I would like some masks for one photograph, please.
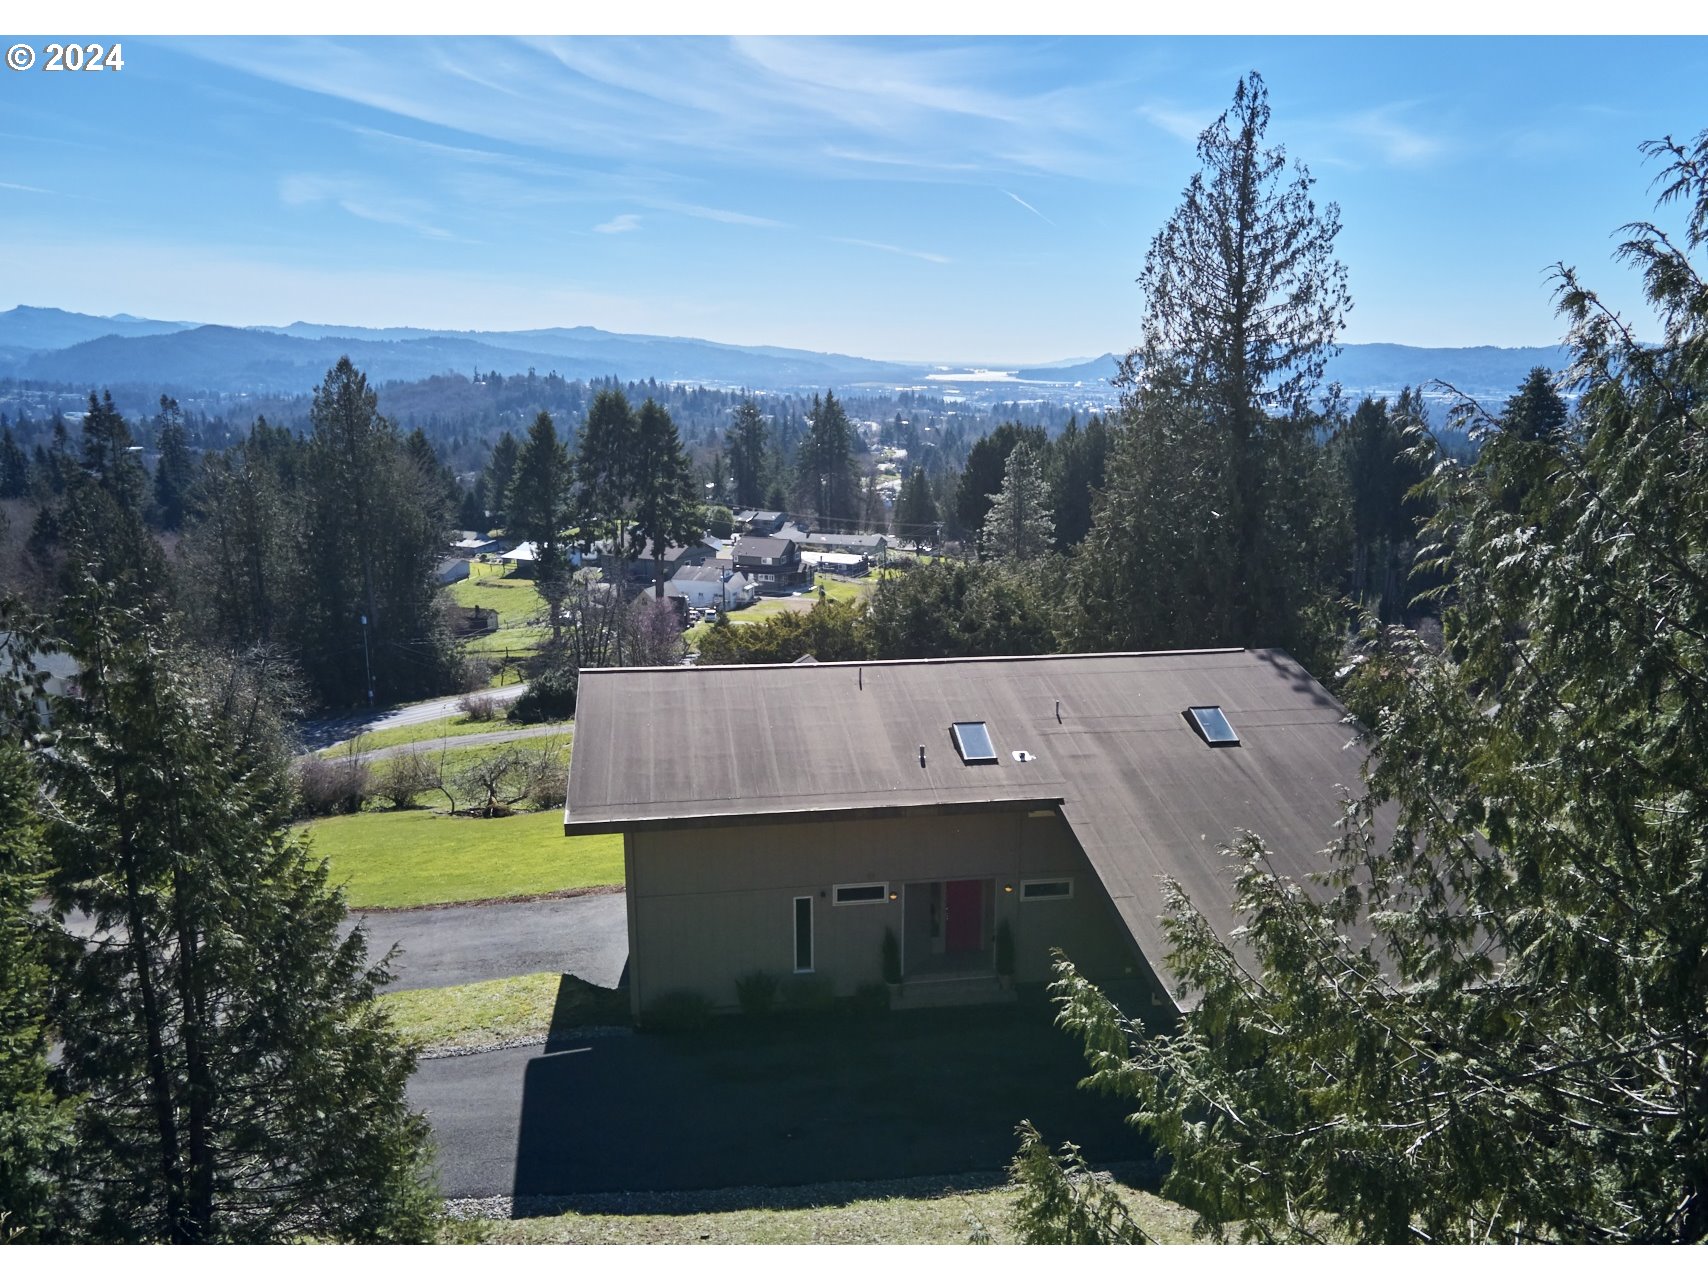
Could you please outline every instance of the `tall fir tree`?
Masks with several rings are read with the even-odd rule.
[[[730,478],[734,481],[733,501],[738,508],[758,509],[765,504],[768,454],[766,424],[757,404],[750,397],[737,406],[733,421],[725,436]]]
[[[65,951],[58,999],[59,1089],[79,1100],[73,1165],[62,1185],[54,1231],[70,1239],[116,1242],[267,1242],[312,1238],[355,1241],[423,1241],[434,1220],[425,1119],[409,1110],[403,1089],[414,1062],[371,999],[387,972],[366,962],[363,930],[341,938],[345,907],[326,870],[289,830],[280,760],[197,690],[169,635],[144,608],[124,608],[110,591],[90,581],[69,608],[62,631],[81,670],[79,697],[58,704],[55,751],[45,762],[54,909],[88,913],[96,933],[90,945]]]
[[[569,455],[548,412],[539,412],[517,457],[512,489],[506,501],[511,535],[533,542],[535,586],[548,608],[554,649],[561,643],[562,603],[567,592],[569,568],[565,533],[569,517],[572,480]]]
[[[692,477],[690,465],[671,416],[650,397],[640,409],[630,465],[634,479],[634,518],[631,536],[635,555],[650,543],[654,564],[654,592],[657,599],[664,598],[664,557],[669,546],[691,544],[704,534],[703,510]]]
[[[1039,462],[1030,445],[1022,442],[1010,453],[1006,463],[1005,479],[986,516],[981,538],[981,554],[995,559],[1021,561],[1036,560],[1051,550],[1054,539],[1054,523],[1048,506],[1049,492]]]

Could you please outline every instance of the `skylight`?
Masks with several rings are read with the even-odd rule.
[[[997,763],[998,759],[985,722],[957,722],[952,725],[952,737],[964,763],[969,764]]]
[[[1220,706],[1195,706],[1188,709],[1187,715],[1202,738],[1211,746],[1237,746],[1241,741]]]

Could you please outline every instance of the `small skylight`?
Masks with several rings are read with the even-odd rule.
[[[957,722],[952,725],[952,737],[964,763],[971,764],[997,763],[998,759],[985,722]]]
[[[1210,746],[1236,746],[1240,744],[1240,740],[1221,708],[1213,706],[1195,706],[1188,709],[1186,714],[1201,737]]]

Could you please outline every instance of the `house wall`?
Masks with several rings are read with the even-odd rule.
[[[905,938],[907,917],[916,921],[925,885],[938,880],[989,879],[994,892],[994,922],[1008,921],[1016,942],[1016,980],[1041,983],[1049,977],[1049,948],[1060,947],[1092,978],[1117,980],[1143,970],[1123,927],[1066,823],[1053,809],[1039,818],[1017,811],[775,824],[742,824],[690,829],[633,831],[626,837],[631,999],[638,1017],[650,1001],[671,990],[698,990],[721,1008],[736,1005],[735,980],[755,970],[786,977],[794,972],[794,899],[809,896],[813,901],[814,973],[829,979],[839,996],[881,979],[881,945],[886,926]],[[835,905],[834,886],[885,881],[897,898],[876,904]],[[1051,901],[1022,901],[1022,881],[1043,878],[1072,879],[1073,898]],[[920,958],[903,956],[910,969]]]

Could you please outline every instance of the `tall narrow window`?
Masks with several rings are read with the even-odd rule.
[[[804,973],[813,971],[813,926],[812,915],[813,901],[811,897],[798,897],[794,899],[795,923],[795,972]]]

